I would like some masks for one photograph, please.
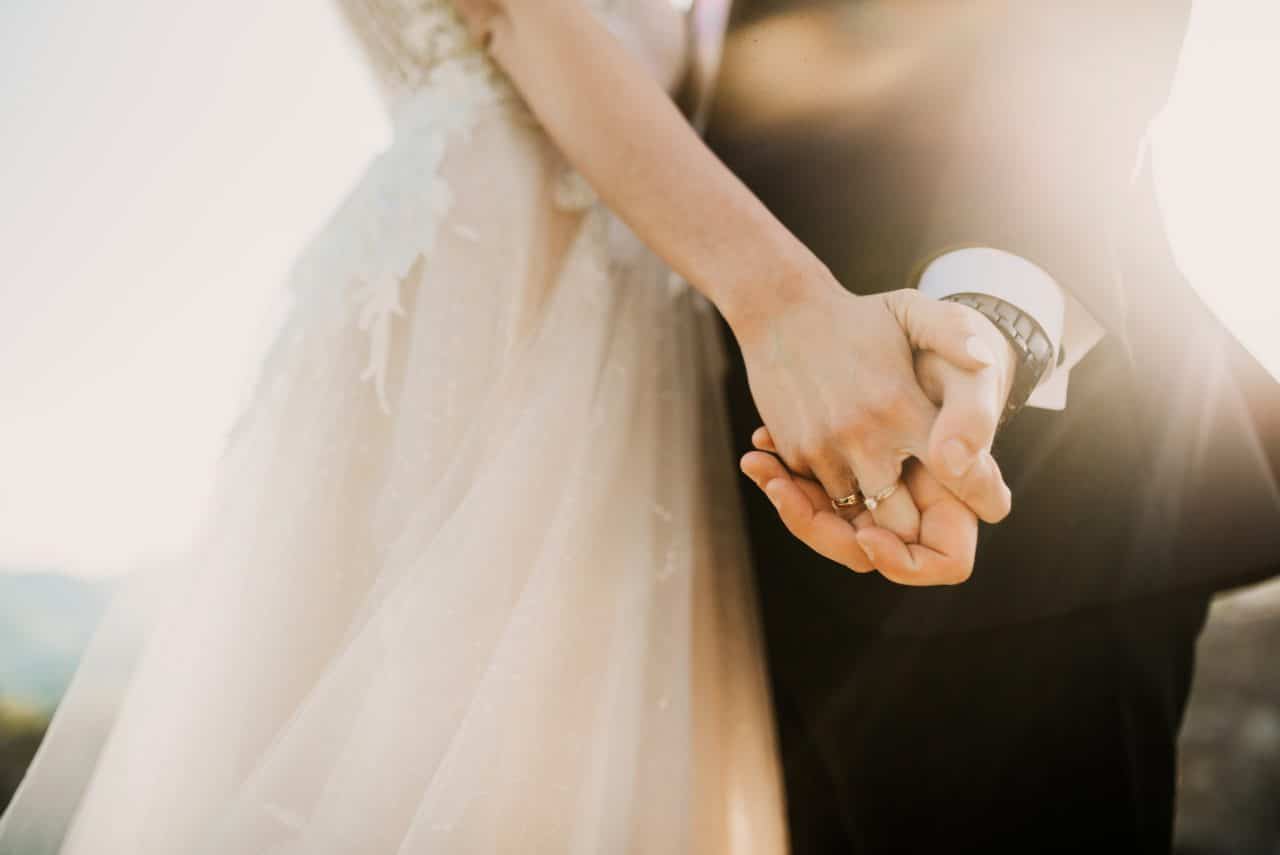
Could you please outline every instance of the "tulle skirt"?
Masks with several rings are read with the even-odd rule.
[[[434,162],[451,198],[431,214],[387,204],[387,188],[409,177],[424,154],[407,135],[379,158],[302,258],[292,280],[295,302],[226,450],[209,522],[185,561],[129,582],[97,635],[30,773],[0,826],[0,854],[159,854],[775,852],[784,847],[780,788],[759,636],[718,381],[719,351],[711,313],[602,206],[587,197],[572,205],[573,178],[538,130],[497,110],[466,145]],[[362,265],[404,258],[393,279]]]

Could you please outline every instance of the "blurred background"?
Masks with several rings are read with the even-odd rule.
[[[193,534],[212,487],[216,458],[281,313],[280,283],[294,255],[390,134],[370,84],[330,5],[313,2],[178,4],[149,0],[104,4],[82,0],[3,0],[0,11],[0,370],[0,805],[7,803],[119,575],[175,556]],[[1280,76],[1280,5],[1264,0],[1199,0],[1172,99],[1153,130],[1153,155],[1161,199],[1180,265],[1216,311],[1271,371],[1280,374],[1280,264],[1275,247],[1280,219],[1280,116],[1274,107]],[[1201,644],[1199,670],[1184,738],[1178,838],[1181,852],[1280,853],[1280,583],[1220,598]]]

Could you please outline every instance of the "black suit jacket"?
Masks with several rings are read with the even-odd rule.
[[[914,286],[921,268],[940,253],[973,244],[1020,253],[1045,269],[1101,322],[1108,334],[1072,372],[1066,411],[1026,410],[1000,435],[995,452],[1014,494],[1014,511],[1003,524],[983,528],[974,578],[955,589],[906,589],[832,565],[791,539],[755,491],[744,493],[766,608],[832,627],[855,622],[888,632],[931,633],[1058,614],[1098,603],[1187,587],[1222,588],[1264,577],[1280,569],[1280,421],[1280,389],[1215,318],[1177,270],[1167,245],[1143,151],[1147,126],[1167,97],[1189,14],[1189,0],[812,0],[739,0],[708,139],[721,156],[854,292],[869,293]],[[729,377],[734,426],[742,450],[758,421],[740,360]]]

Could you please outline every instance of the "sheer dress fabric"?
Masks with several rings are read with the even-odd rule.
[[[293,305],[226,448],[211,514],[186,560],[129,581],[97,634],[29,774],[0,824],[2,855],[139,855],[389,853],[765,853],[784,849],[780,788],[754,605],[719,386],[720,356],[709,309],[665,269],[564,162],[503,76],[472,43],[448,2],[341,0],[340,9],[384,93],[396,133],[299,257],[287,282]],[[606,0],[587,5],[671,87],[684,69],[683,17],[664,0]]]

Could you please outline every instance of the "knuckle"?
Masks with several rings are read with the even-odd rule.
[[[953,407],[948,413],[950,427],[948,435],[953,432],[960,434],[975,448],[984,448],[990,444],[984,441],[990,438],[998,421],[998,413],[991,396],[980,394],[964,394],[962,389],[962,393],[956,396]]]
[[[838,420],[835,430],[835,436],[840,446],[847,450],[859,451],[868,446],[876,428],[875,419],[865,412],[859,412],[844,416]]]
[[[777,507],[778,514],[784,525],[792,535],[798,538],[803,538],[803,522],[791,508],[785,503],[780,503]]]
[[[893,318],[906,330],[912,327],[912,317],[916,310],[920,296],[914,289],[898,289],[876,295]]]
[[[966,334],[975,335],[982,331],[981,323],[987,323],[984,317],[978,312],[972,308],[958,303],[950,302],[945,304],[947,312],[946,320],[949,325],[953,325]]]
[[[858,422],[871,421],[875,427],[897,422],[905,411],[907,401],[906,388],[900,383],[881,383],[866,389],[860,402]]]
[[[952,562],[946,573],[945,584],[953,586],[962,584],[971,578],[973,570],[972,564],[967,562]]]
[[[826,454],[825,445],[818,438],[809,438],[797,444],[794,451],[786,458],[789,468],[795,473],[816,473],[822,471]]]
[[[806,465],[807,459],[803,445],[795,442],[775,442],[773,452],[766,452],[773,454],[780,463],[793,471],[798,471]]]
[[[915,330],[920,315],[924,298],[914,289],[901,289],[887,293],[886,302],[901,327],[906,331]]]
[[[815,432],[802,438],[799,447],[799,452],[804,458],[806,463],[812,467],[822,467],[830,456],[830,444],[829,437],[823,434]]]
[[[886,293],[886,299],[900,307],[908,310],[913,307],[918,305],[924,298],[917,289],[911,288],[900,288]]]
[[[971,411],[972,427],[983,434],[993,431],[998,421],[999,415],[997,406],[994,396],[983,395],[973,403]]]

